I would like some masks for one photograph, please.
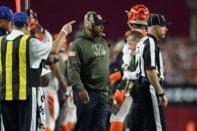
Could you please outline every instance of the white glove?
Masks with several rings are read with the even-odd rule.
[[[123,79],[131,80],[135,80],[138,79],[137,74],[134,70],[134,72],[128,71],[123,71]]]

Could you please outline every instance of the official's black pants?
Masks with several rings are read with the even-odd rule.
[[[133,104],[131,110],[131,121],[130,130],[133,131],[145,131],[143,130],[150,131],[166,131],[166,127],[164,115],[164,108],[160,105],[159,104],[158,97],[156,94],[154,87],[147,82],[142,82],[144,83],[139,83],[137,84],[134,92],[135,94],[133,97]]]

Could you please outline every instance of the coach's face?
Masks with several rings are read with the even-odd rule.
[[[165,38],[165,36],[167,31],[167,27],[165,26],[157,26],[157,32],[158,38],[161,38],[159,39],[164,38]]]
[[[103,33],[104,29],[104,25],[93,25],[93,30],[92,30],[94,34],[94,36],[101,36]]]

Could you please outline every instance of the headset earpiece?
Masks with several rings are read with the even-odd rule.
[[[85,15],[84,22],[84,26],[89,29],[92,30],[93,28],[94,19],[93,14],[95,13],[96,15],[96,12],[91,11],[89,12]]]

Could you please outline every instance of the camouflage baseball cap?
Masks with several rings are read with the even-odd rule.
[[[85,15],[84,19],[84,23],[89,22],[92,24],[99,25],[107,24],[108,22],[109,21],[102,19],[104,18],[100,17],[102,16],[93,11],[88,11]]]

